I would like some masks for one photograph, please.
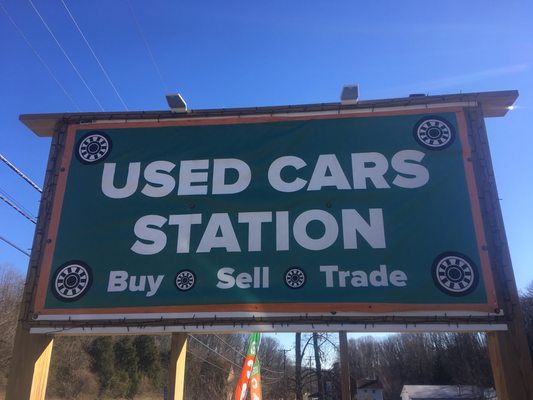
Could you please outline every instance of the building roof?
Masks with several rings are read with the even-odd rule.
[[[357,389],[383,389],[383,386],[379,380],[380,379],[364,378],[362,379],[358,379],[356,383],[357,383]]]
[[[426,96],[420,95],[400,98],[359,101],[355,104],[328,103],[297,105],[220,109],[190,110],[184,112],[176,113],[169,110],[159,111],[98,112],[59,113],[49,114],[22,114],[19,119],[38,136],[52,136],[60,123],[79,124],[90,124],[96,122],[124,122],[153,120],[160,121],[192,119],[237,117],[242,118],[253,116],[283,117],[314,113],[349,113],[374,112],[398,109],[424,109],[429,110],[439,106],[480,107],[484,117],[497,117],[504,116],[518,97],[518,91],[514,90],[504,91],[484,92]]]
[[[480,394],[494,394],[494,391],[490,389],[482,389],[476,386],[464,385],[404,385],[402,389],[402,398],[406,392],[409,396],[409,400],[431,400],[435,399],[444,400],[453,400],[457,399],[468,400],[476,400],[480,398]],[[484,397],[487,398],[497,399],[495,397]]]

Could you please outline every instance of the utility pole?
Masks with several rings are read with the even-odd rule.
[[[286,353],[290,351],[291,350],[285,349],[280,349],[279,351],[283,352],[283,384],[285,388],[286,386],[287,379],[286,372]]]
[[[350,375],[348,355],[348,348],[347,331],[339,331],[339,351],[340,357],[341,379],[341,388],[342,400],[350,400],[351,398]]]
[[[313,391],[313,381],[312,366],[312,361],[313,357],[312,356],[308,356],[309,364],[309,373],[310,380],[309,382],[311,394]]]
[[[290,351],[291,350],[285,349],[281,349],[278,351],[283,352],[283,369],[285,375],[286,369],[286,353]]]

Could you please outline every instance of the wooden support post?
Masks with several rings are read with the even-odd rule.
[[[505,304],[508,310],[512,310],[511,319],[508,324],[508,331],[500,332],[491,332],[487,334],[487,339],[488,347],[497,395],[499,400],[529,400],[533,399],[533,372],[529,349],[526,336],[522,313],[521,311],[516,287],[513,281],[508,283],[507,288],[512,297]]]
[[[11,361],[9,378],[6,390],[6,400],[44,400],[45,396],[53,344],[53,337],[48,335],[30,335],[29,331],[23,328],[19,322],[16,333],[13,353],[13,357]]]
[[[487,342],[496,392],[499,400],[533,400],[533,369],[521,310],[517,290],[511,270],[507,272],[512,276],[512,280],[502,284],[498,291],[503,306],[510,318],[507,331],[499,332],[488,332],[487,337]],[[503,284],[509,297],[501,295]]]
[[[487,339],[496,391],[499,400],[533,400],[533,373],[522,314],[520,308],[520,303],[506,237],[500,203],[493,171],[484,120],[481,107],[466,109],[468,127],[472,149],[472,159],[478,187],[481,210],[486,231],[487,245],[492,265],[498,306],[504,311],[504,315],[508,317],[508,331],[502,332],[492,332],[487,334]]]
[[[492,332],[488,333],[488,346],[496,389],[499,400],[528,400],[533,399],[532,385],[533,379],[533,375],[531,371],[531,364],[527,343],[523,344],[521,339],[525,335],[513,333],[512,330],[505,332]]]
[[[172,333],[169,373],[169,400],[183,400],[184,396],[185,376],[185,368],[187,344],[187,333]]]
[[[340,356],[341,378],[341,386],[342,400],[351,400],[350,372],[348,354],[348,348],[347,333],[348,332],[344,331],[339,332]]]

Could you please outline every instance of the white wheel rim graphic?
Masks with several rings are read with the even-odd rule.
[[[110,143],[108,138],[103,135],[99,133],[96,133],[86,136],[79,144],[78,151],[79,158],[88,163],[93,163],[98,161],[105,157],[108,153],[110,149]]]
[[[447,293],[458,295],[466,294],[472,290],[476,284],[477,274],[476,270],[469,260],[458,255],[447,255],[438,260],[434,268],[435,280],[442,290]]]
[[[304,285],[306,281],[306,277],[304,271],[299,268],[290,268],[285,274],[285,284],[291,288],[296,289],[300,288]]]
[[[185,291],[190,290],[195,284],[195,280],[196,282],[195,276],[193,272],[189,270],[184,270],[179,272],[176,276],[175,283],[177,289],[181,291]]]
[[[416,137],[420,144],[428,148],[435,149],[443,148],[449,145],[454,140],[454,135],[451,127],[445,122],[439,119],[433,118],[423,120],[419,123],[416,129]]]
[[[73,300],[83,295],[88,288],[90,283],[90,275],[86,266],[74,263],[62,267],[57,273],[54,282],[54,288],[57,295],[66,300]]]

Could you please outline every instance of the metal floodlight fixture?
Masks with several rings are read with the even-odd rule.
[[[344,85],[341,94],[341,104],[344,105],[357,104],[359,92],[358,85],[354,84],[354,85]]]
[[[178,113],[183,112],[187,112],[187,105],[181,94],[177,93],[173,94],[170,94],[166,95],[166,97],[167,103],[170,108],[172,112]]]

